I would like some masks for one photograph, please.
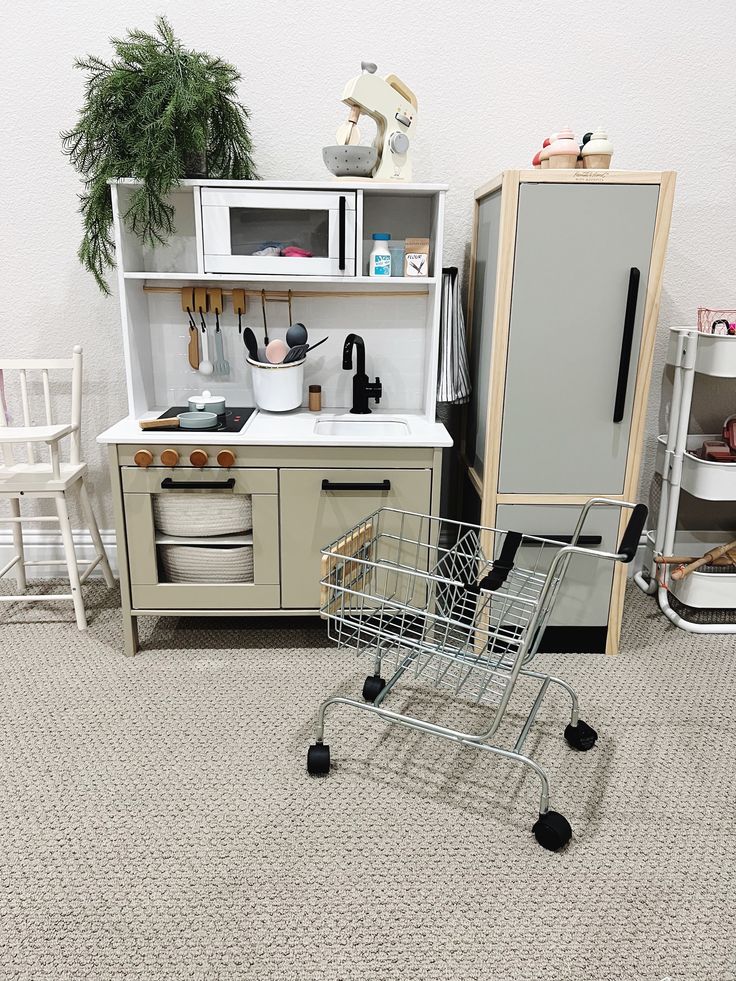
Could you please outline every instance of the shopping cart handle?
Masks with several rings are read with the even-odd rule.
[[[644,527],[648,514],[648,508],[642,503],[635,505],[617,550],[620,555],[623,556],[622,561],[628,563],[632,561],[636,554]]]

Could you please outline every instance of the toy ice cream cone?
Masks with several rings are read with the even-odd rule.
[[[572,131],[568,128],[560,131],[549,147],[549,165],[552,168],[563,169],[575,169],[578,156],[580,152]]]
[[[609,140],[606,132],[599,128],[593,132],[591,138],[583,145],[581,153],[583,157],[584,165],[586,169],[609,169],[613,151],[613,146]]]

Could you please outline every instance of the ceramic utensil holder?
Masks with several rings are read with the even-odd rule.
[[[274,412],[283,412],[292,410],[301,406],[304,386],[304,360],[285,364],[272,364],[257,362],[248,357],[247,361],[251,368],[255,404],[259,410]]]

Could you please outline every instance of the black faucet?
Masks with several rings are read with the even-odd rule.
[[[382,386],[378,376],[372,384],[365,372],[365,347],[363,338],[357,334],[351,333],[346,338],[343,350],[343,369],[351,370],[353,366],[352,359],[352,351],[354,346],[357,350],[357,368],[356,373],[353,377],[353,404],[350,412],[354,414],[368,414],[372,412],[368,405],[369,399],[373,399],[378,404],[382,395]]]

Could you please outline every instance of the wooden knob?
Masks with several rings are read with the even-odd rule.
[[[200,468],[204,467],[208,460],[208,455],[203,449],[196,449],[191,452],[189,459],[193,467]]]
[[[227,449],[222,449],[217,456],[217,461],[219,466],[225,468],[230,468],[234,465],[236,457],[234,451]]]
[[[147,449],[139,449],[134,456],[134,461],[137,466],[143,468],[148,468],[153,462],[153,454]]]
[[[176,449],[168,448],[161,453],[161,461],[164,466],[169,467],[175,467],[179,461],[180,455]]]

